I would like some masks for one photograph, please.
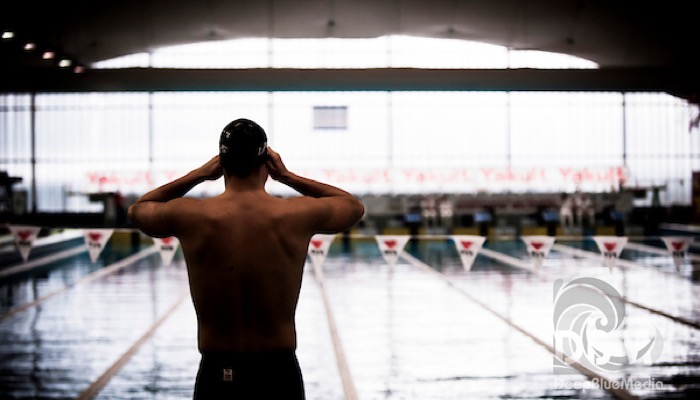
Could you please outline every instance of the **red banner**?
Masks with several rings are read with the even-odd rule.
[[[611,167],[589,168],[558,167],[505,168],[493,167],[471,168],[333,168],[298,170],[299,174],[361,193],[402,193],[451,192],[458,193],[478,191],[497,192],[552,192],[577,190],[595,192],[618,190],[628,178],[627,170],[622,167]],[[167,170],[154,172],[142,171],[114,172],[92,172],[87,174],[87,191],[118,191],[140,193],[181,176],[188,171]],[[219,190],[223,186],[218,182],[207,182],[200,190]],[[274,192],[286,191],[280,184],[269,180],[269,189]]]

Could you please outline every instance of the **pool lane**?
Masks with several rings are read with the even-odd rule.
[[[160,398],[188,400],[192,398],[195,378],[199,364],[200,356],[197,350],[196,325],[196,318],[191,301],[186,301],[155,333],[154,335],[110,381],[95,398],[100,399],[147,399]],[[315,280],[311,266],[307,265],[305,269],[296,318],[298,339],[297,355],[302,371],[308,400],[343,400],[342,386],[329,333],[319,287]],[[184,263],[179,259],[175,264],[177,268],[184,270]]]
[[[146,247],[121,246],[108,244],[96,262],[92,263],[83,244],[78,247],[78,251],[73,255],[46,263],[41,263],[31,268],[27,268],[20,272],[5,276],[0,279],[0,316],[18,307],[35,301],[56,291],[70,287],[85,277],[102,269],[106,266],[117,262]],[[61,250],[57,253],[65,252]]]
[[[696,268],[692,263],[680,273],[676,272],[675,267],[670,257],[665,257],[635,250],[623,250],[619,264],[610,272],[603,266],[599,256],[588,250],[587,257],[578,257],[572,260],[572,255],[577,253],[571,250],[587,250],[591,244],[578,242],[554,246],[553,256],[549,264],[548,272],[561,275],[573,273],[604,276],[619,287],[620,294],[632,301],[644,307],[659,310],[687,321],[692,325],[696,327],[700,326],[700,311],[698,307],[698,299],[700,299],[700,285],[698,281],[692,278],[691,268]]]
[[[3,313],[0,313],[0,322],[11,318],[15,315],[23,312],[39,305],[74,288],[79,285],[87,284],[104,276],[115,273],[137,261],[158,251],[154,245],[145,249],[121,259],[109,265],[78,277],[74,280],[43,295],[37,296],[35,292],[34,300],[22,303],[14,307]]]
[[[553,337],[553,305],[554,281],[559,278],[568,281],[576,277],[589,276],[603,280],[611,284],[623,295],[668,311],[680,313],[691,308],[697,301],[696,284],[683,278],[659,273],[652,268],[614,269],[611,274],[600,260],[582,259],[572,259],[565,254],[553,251],[545,261],[539,274],[501,274],[464,272],[456,253],[446,247],[446,260],[439,269],[456,285],[531,332],[544,339]],[[618,354],[627,354],[634,360],[634,351],[639,349],[655,335],[655,329],[659,330],[663,339],[664,346],[659,359],[635,364],[626,368],[624,378],[639,382],[655,381],[663,383],[663,388],[652,390],[641,389],[631,392],[642,398],[685,398],[697,391],[700,378],[698,330],[637,308],[629,306],[625,307],[625,320],[619,331],[599,339],[596,343]],[[525,247],[519,243],[495,242],[490,246],[525,260],[529,260]],[[607,374],[612,379],[623,379],[620,374]]]
[[[378,251],[370,262],[359,262],[351,257],[329,257],[324,266],[326,282],[351,371],[360,399],[394,398],[399,399],[448,399],[517,397],[522,398],[581,398],[582,391],[575,389],[575,382],[586,381],[581,375],[564,376],[556,380],[551,377],[552,363],[551,354],[480,307],[465,300],[463,296],[440,281],[403,262],[391,268],[384,264]],[[484,275],[497,275],[498,266],[477,260],[476,270],[485,269]],[[586,398],[605,399],[613,397],[603,390],[592,388],[585,392]],[[525,276],[529,275],[505,266],[508,276]]]
[[[66,249],[80,247],[83,251],[87,251],[84,245],[83,231],[75,229],[66,229],[64,230],[52,230],[45,236],[37,238],[32,244],[26,263],[30,264],[41,261],[47,257],[54,257]],[[5,277],[8,266],[20,266],[25,263],[15,244],[15,238],[11,235],[7,235],[0,246],[0,277]]]
[[[139,254],[134,249],[108,245],[96,264],[91,264],[86,253],[59,261],[3,281],[4,289],[10,295],[3,310],[13,310],[33,303],[52,293],[61,292],[44,302],[17,313],[0,322],[0,372],[0,398],[35,399],[76,398],[107,372],[177,300],[178,292],[187,289],[187,276],[184,263],[180,253],[171,266],[163,267],[157,253],[144,256],[108,275],[79,286],[75,284]],[[189,299],[175,311],[107,382],[95,398],[152,398],[156,396],[191,399],[199,358],[196,342],[196,319]],[[343,399],[340,380],[318,286],[307,265],[297,315],[299,338],[298,357],[303,370],[308,399]]]
[[[1,364],[0,393],[10,398],[74,398],[122,354],[162,312],[168,308],[187,285],[184,275],[162,266],[157,253],[137,261],[113,274],[102,277],[88,284],[77,286],[68,291],[24,312],[18,314],[0,323],[0,354]],[[63,283],[72,282],[75,278],[63,279],[92,269],[77,261],[72,270],[58,266],[49,276]],[[36,282],[34,277],[28,282]]]

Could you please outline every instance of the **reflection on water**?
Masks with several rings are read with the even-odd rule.
[[[608,399],[609,393],[586,383],[580,374],[553,376],[551,353],[439,280],[402,261],[391,269],[385,265],[374,240],[354,241],[345,248],[339,239],[332,246],[324,268],[328,294],[359,399],[575,398]],[[187,289],[186,271],[180,253],[170,267],[163,267],[157,254],[150,255],[115,273],[89,283],[72,287],[79,279],[135,252],[132,248],[109,245],[94,266],[85,252],[30,273],[0,280],[0,315],[65,287],[69,290],[0,322],[0,398],[35,399],[75,398],[112,365]],[[623,257],[649,266],[609,271],[595,260],[576,258],[553,250],[543,264],[541,274],[533,274],[479,254],[470,272],[465,272],[453,243],[447,240],[410,241],[405,250],[443,274],[458,288],[470,294],[504,318],[545,341],[552,336],[552,297],[554,280],[583,275],[603,278],[630,299],[700,323],[698,286],[688,276],[658,273],[672,264],[670,258],[630,251],[623,252]],[[190,399],[199,359],[196,347],[196,321],[190,300],[184,303],[107,383],[97,399]],[[663,384],[662,390],[630,390],[643,398],[687,398],[699,390],[700,356],[698,330],[628,305],[623,326],[604,343],[617,351],[630,352],[648,340],[649,328],[658,328],[664,339],[664,350],[656,363],[637,365],[609,378],[641,382],[652,379]],[[343,399],[343,393],[318,285],[307,269],[298,306],[298,354],[309,399]],[[528,255],[522,241],[487,241],[484,247],[527,261]],[[596,252],[595,243],[584,241],[563,244]]]

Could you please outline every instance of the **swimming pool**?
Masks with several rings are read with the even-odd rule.
[[[615,287],[625,299],[624,321],[616,331],[596,340],[613,353],[633,356],[658,331],[664,347],[654,362],[641,360],[618,371],[593,371],[612,382],[625,381],[624,394],[645,398],[688,397],[698,391],[700,379],[697,302],[700,296],[692,259],[677,273],[670,258],[639,249],[623,251],[621,265],[610,272],[601,262],[589,241],[559,241],[539,269],[527,269],[530,260],[523,243],[517,240],[487,240],[471,271],[465,271],[452,242],[441,238],[410,241],[397,265],[387,266],[374,239],[358,237],[346,248],[336,238],[322,267],[322,284],[307,263],[297,314],[298,352],[308,399],[342,399],[354,395],[360,399],[585,398],[602,399],[621,397],[620,391],[605,390],[576,370],[562,376],[553,373],[552,339],[553,294],[557,278],[565,282],[581,276],[598,278]],[[156,250],[146,242],[138,246],[110,243],[94,265],[84,252],[0,280],[0,397],[24,399],[72,399],[91,396],[98,399],[191,399],[199,358],[196,348],[196,320],[188,292],[186,269],[180,253],[168,267],[164,266]],[[590,256],[582,255],[579,250],[590,250]]]

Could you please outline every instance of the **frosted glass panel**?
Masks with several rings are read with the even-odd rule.
[[[446,166],[507,166],[507,94],[502,92],[397,92],[392,94],[393,128],[393,158],[395,166],[417,166],[435,167]]]
[[[33,131],[30,95],[0,95],[0,169],[23,179],[18,189],[28,190],[36,177],[38,211],[94,211],[100,205],[88,202],[87,193],[118,190],[134,196],[196,168],[217,154],[220,130],[233,119],[244,117],[257,121],[267,131],[270,145],[280,153],[290,169],[359,193],[473,193],[480,190],[491,192],[555,192],[578,189],[596,191],[615,189],[622,183],[629,187],[661,187],[661,204],[690,204],[691,172],[700,169],[700,134],[688,128],[691,112],[686,101],[661,93],[427,92],[185,92],[36,94]],[[332,129],[315,127],[315,110],[343,110],[343,125]],[[221,181],[198,186],[191,194],[216,194],[223,189]],[[272,181],[269,188],[275,193],[290,193]],[[37,163],[33,174],[31,166],[32,155]],[[32,133],[36,142],[32,153]]]
[[[524,93],[512,92],[510,96],[510,131],[512,162],[514,166],[525,165],[585,166],[621,166],[623,162],[623,118],[622,95],[617,93]]]

